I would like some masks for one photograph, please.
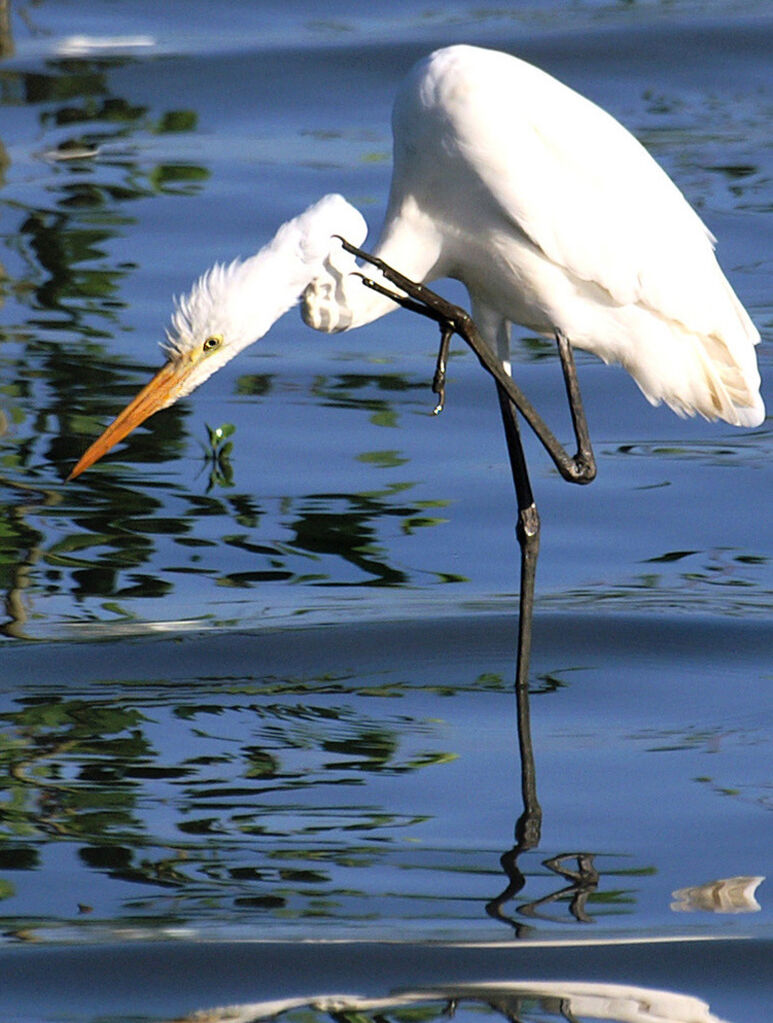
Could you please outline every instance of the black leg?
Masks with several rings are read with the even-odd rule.
[[[513,926],[517,937],[526,937],[530,927],[505,913],[505,906],[525,887],[526,879],[519,865],[520,856],[538,846],[541,834],[542,812],[537,796],[536,773],[530,729],[529,670],[536,567],[539,548],[540,522],[529,479],[514,405],[502,388],[498,387],[498,394],[518,506],[518,519],[516,529],[521,558],[518,635],[515,684],[517,731],[519,751],[521,789],[523,809],[515,824],[515,845],[501,856],[500,862],[509,882],[499,895],[487,903],[486,910],[489,915]]]
[[[441,338],[432,385],[432,390],[438,397],[438,402],[432,413],[436,415],[443,410],[445,398],[446,369],[449,349],[453,331],[448,323],[440,323]]]
[[[540,521],[530,482],[514,405],[501,386],[497,390],[518,508],[516,532],[521,554],[518,647],[516,670],[516,692],[528,688],[528,680],[536,568],[539,550],[540,530]]]
[[[458,333],[473,350],[484,367],[496,381],[518,506],[518,520],[516,532],[521,550],[520,616],[516,686],[527,686],[531,643],[531,629],[537,556],[539,549],[539,517],[530,484],[516,416],[518,410],[532,428],[564,478],[574,483],[588,483],[596,476],[596,467],[580,393],[573,353],[569,341],[561,331],[555,332],[577,448],[574,457],[568,454],[481,336],[470,315],[421,284],[412,281],[381,260],[351,245],[341,237],[341,242],[346,250],[376,267],[389,283],[400,289],[398,293],[360,273],[364,284],[405,308],[434,320],[440,325],[441,339],[432,390],[440,397],[435,412],[442,410],[445,393],[445,374],[449,343],[453,333]]]
[[[596,465],[580,391],[572,348],[568,338],[562,331],[556,330],[556,338],[563,374],[577,448],[574,461],[582,478],[579,482],[590,482],[596,477]]]

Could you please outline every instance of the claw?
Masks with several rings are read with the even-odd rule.
[[[383,262],[365,251],[353,245],[342,236],[338,235],[333,235],[333,237],[340,241],[345,251],[364,261],[376,266],[380,268]]]
[[[438,403],[433,411],[433,415],[437,415],[444,409],[445,397],[446,370],[450,341],[454,331],[454,327],[450,322],[439,322],[441,337],[432,386],[432,391],[438,395]]]
[[[359,277],[365,286],[391,299],[398,304],[405,306],[409,301],[406,297],[392,291],[373,279],[363,273],[355,270],[351,275]],[[411,308],[411,306],[406,307]]]

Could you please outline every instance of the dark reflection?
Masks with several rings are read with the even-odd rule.
[[[137,571],[149,558],[154,548],[152,534],[169,532],[186,533],[188,526],[183,522],[156,516],[164,509],[161,502],[142,491],[108,487],[102,488],[94,500],[87,505],[81,513],[73,515],[73,525],[81,531],[58,541],[47,553],[47,562],[67,571],[75,598],[82,599],[95,596],[108,597],[151,595],[151,592],[168,591],[170,584],[146,576],[148,590],[137,584],[141,576]]]
[[[29,276],[24,285],[33,286],[30,303],[37,315],[30,318],[29,325],[45,329],[77,330],[79,337],[106,338],[122,304],[116,297],[119,282],[133,268],[110,261],[107,247],[132,219],[123,205],[164,190],[167,182],[204,181],[209,173],[203,168],[157,166],[147,172],[126,155],[107,155],[110,147],[140,131],[182,130],[177,122],[184,121],[187,131],[196,126],[192,112],[166,112],[157,124],[150,121],[147,109],[110,93],[110,71],[128,62],[124,59],[108,58],[97,60],[49,60],[44,73],[0,69],[0,88],[4,100],[42,107],[39,118],[42,129],[79,128],[78,134],[72,133],[41,155],[58,163],[59,173],[53,177],[50,189],[51,204],[40,208],[12,207],[20,219],[9,240],[28,264]],[[121,153],[132,153],[124,144]],[[87,157],[99,156],[97,164]],[[86,353],[75,351],[73,359]]]
[[[571,1021],[602,1020],[620,1023],[727,1023],[711,1012],[708,1003],[690,995],[627,984],[613,984],[600,981],[580,982],[505,982],[486,984],[448,984],[396,992],[384,997],[370,998],[345,994],[321,995],[315,998],[300,997],[201,1010],[178,1021],[184,1023],[205,1019],[209,1023],[255,1023],[270,1018],[280,1023],[422,1023],[441,1023],[451,1018],[504,1020],[508,1023],[543,1023],[547,1020]]]
[[[8,489],[14,496],[14,500],[0,506],[0,535],[4,541],[0,545],[0,591],[3,595],[5,619],[0,625],[0,634],[15,638],[24,638],[25,626],[30,614],[26,592],[30,586],[31,577],[44,554],[43,548],[44,538],[42,533],[28,524],[27,517],[40,507],[55,507],[60,501],[58,493],[0,477],[0,484]]]
[[[144,857],[138,857],[136,849],[117,845],[108,847],[101,845],[82,847],[78,853],[85,866],[103,873],[116,880],[173,889],[179,888],[193,879],[181,868],[182,864],[173,856],[154,860]]]
[[[145,107],[113,93],[111,71],[129,62],[125,59],[47,60],[44,72],[0,68],[0,101],[37,107],[43,132],[56,128],[60,140],[55,148],[41,154],[54,166],[45,206],[34,208],[12,200],[7,206],[8,219],[15,222],[4,238],[25,266],[24,276],[7,282],[16,299],[30,308],[21,335],[24,341],[23,355],[6,367],[4,392],[12,397],[13,428],[0,437],[10,494],[32,486],[19,480],[40,477],[41,445],[46,444],[45,459],[65,466],[79,455],[84,441],[135,386],[102,344],[121,323],[120,284],[134,268],[110,258],[111,244],[132,221],[127,205],[160,191],[184,192],[209,176],[204,167],[158,165],[147,169],[135,162],[128,144],[136,132],[175,132],[195,130],[197,116],[191,111],[166,111],[155,121]],[[77,600],[95,597],[158,596],[172,586],[138,570],[127,578],[120,574],[140,568],[152,554],[162,502],[137,490],[107,485],[69,506],[60,498],[8,503],[4,512],[8,530],[0,557],[7,618],[5,635],[22,636],[28,614],[19,595],[70,590]],[[136,438],[138,459],[150,463],[179,455],[183,433],[181,412],[173,410]],[[55,540],[25,524],[34,512],[39,523],[54,502],[62,516],[70,515],[69,528],[54,530]],[[180,522],[172,530],[183,534],[189,527]],[[8,339],[19,338],[7,328]]]
[[[353,582],[358,585],[401,585],[407,581],[407,574],[389,565],[387,548],[377,544],[374,523],[384,515],[410,518],[419,514],[419,507],[403,504],[395,505],[376,494],[321,494],[309,496],[302,502],[298,516],[293,522],[294,538],[292,546],[315,555],[337,554],[361,573]],[[340,581],[328,581],[327,585],[348,585]]]
[[[0,833],[5,843],[4,869],[34,869],[37,861],[29,858],[29,845],[76,842],[83,867],[116,881],[131,882],[149,890],[124,903],[124,911],[149,919],[178,910],[192,916],[274,910],[284,902],[292,905],[292,916],[339,916],[336,898],[322,911],[319,888],[334,893],[338,871],[375,864],[394,833],[416,825],[421,818],[335,794],[337,789],[362,786],[364,776],[400,776],[444,762],[448,751],[422,748],[423,726],[393,715],[371,718],[351,704],[352,683],[322,678],[304,684],[285,681],[240,682],[238,699],[212,699],[207,686],[188,694],[143,687],[141,700],[134,694],[65,699],[49,693],[17,700],[17,709],[0,715],[7,743],[0,741]],[[152,820],[168,802],[171,830],[162,841],[154,837]],[[176,906],[156,905],[152,891],[156,889],[175,889]],[[224,727],[234,739],[223,741]],[[359,901],[352,891],[346,901]]]
[[[579,923],[592,923],[592,915],[586,910],[587,903],[597,891],[600,876],[594,865],[595,854],[583,853],[569,853],[543,860],[543,865],[570,883],[540,898],[525,902],[518,906],[517,911],[522,917],[558,921],[562,918],[547,913],[546,908],[555,902],[567,903],[569,913]],[[504,911],[504,904],[519,894],[525,883],[525,879],[518,867],[518,856],[530,846],[520,843],[503,855],[501,862],[504,870],[511,880],[506,889],[487,906],[487,912],[512,926],[517,937],[527,937],[534,929],[516,917],[507,916]],[[566,865],[568,860],[576,863],[575,870]]]
[[[320,377],[314,383],[311,393],[323,400],[323,403],[337,408],[367,408],[371,413],[371,423],[382,426],[395,426],[397,421],[396,413],[392,404],[384,395],[404,393],[413,389],[429,396],[429,388],[427,382],[410,382],[402,374],[388,373],[369,374],[345,373],[332,378]]]
[[[647,569],[625,581],[600,589],[596,587],[566,589],[561,597],[561,604],[611,609],[616,607],[639,611],[673,607],[682,594],[688,595],[692,606],[713,614],[721,609],[725,614],[731,606],[737,613],[758,614],[769,602],[769,589],[766,585],[766,573],[769,557],[747,549],[740,551],[735,548],[717,548],[709,550],[685,550],[667,551],[641,562]]]
[[[201,495],[165,482],[132,487],[105,471],[64,492],[38,501],[40,489],[5,478],[9,493],[28,487],[33,494],[29,501],[5,505],[9,541],[0,553],[5,575],[0,581],[9,603],[18,587],[12,578],[21,572],[32,592],[69,592],[80,603],[91,599],[152,598],[173,591],[175,574],[194,572],[207,575],[224,586],[241,587],[275,581],[327,586],[400,586],[410,582],[410,575],[393,564],[387,545],[381,538],[385,524],[393,518],[405,536],[442,523],[443,518],[428,513],[443,503],[405,500],[410,484],[394,483],[379,491],[360,493],[322,493],[280,502],[280,529],[288,535],[280,542],[267,533],[262,523],[268,512],[276,517],[275,500],[269,508],[248,494],[234,493],[238,461],[231,461],[229,449],[202,460]],[[160,413],[132,438],[132,462],[149,464],[181,454],[184,443],[183,414],[179,408]],[[108,416],[113,402],[96,396],[103,391],[118,395],[133,388],[115,370],[93,368],[70,386],[70,397],[61,397],[61,418],[84,421],[81,405],[90,402],[95,421],[100,409]],[[55,505],[58,523],[67,522],[65,530],[51,540],[38,528],[29,533],[25,516],[34,515],[37,523],[44,523]],[[57,459],[68,463],[77,447],[77,438],[65,430],[50,446]],[[238,548],[248,554],[249,567],[223,571],[222,547]],[[35,453],[17,442],[10,462],[19,473]],[[396,452],[361,456],[397,468],[403,461]],[[162,573],[156,567],[159,544],[175,543]],[[205,520],[215,516],[223,519],[213,538]],[[53,346],[43,350],[52,363],[62,359]],[[20,623],[21,617],[8,605],[10,621]],[[109,374],[115,379],[111,386],[103,381]],[[34,547],[34,560],[26,553]]]
[[[39,206],[0,197],[7,213],[4,241],[24,267],[23,275],[7,282],[17,301],[30,307],[22,331],[27,355],[15,365],[15,377],[22,388],[27,379],[43,379],[48,383],[43,404],[36,393],[37,424],[52,416],[59,425],[48,453],[52,461],[71,459],[83,444],[77,438],[94,427],[98,418],[113,410],[120,397],[114,370],[109,369],[103,343],[120,324],[123,305],[118,288],[134,267],[111,258],[111,245],[132,222],[131,203],[160,192],[185,193],[208,178],[207,168],[187,165],[140,166],[131,145],[136,133],[192,131],[197,125],[194,111],[166,111],[154,119],[147,108],[113,92],[111,72],[131,62],[127,58],[49,59],[39,71],[0,67],[0,104],[35,107],[43,136],[56,132],[56,145],[37,154],[51,163],[50,182]]]
[[[129,63],[127,57],[92,59],[50,59],[35,71],[0,66],[0,105],[27,105],[35,111],[44,140],[55,132],[57,143],[37,154],[51,164],[51,174],[38,206],[0,195],[6,226],[3,239],[22,272],[2,280],[3,288],[29,311],[22,326],[2,328],[0,339],[15,342],[21,351],[3,366],[0,454],[5,472],[4,542],[0,551],[0,578],[6,609],[5,635],[25,636],[31,598],[70,591],[77,599],[98,597],[157,596],[172,586],[139,571],[154,548],[152,522],[163,503],[134,489],[102,486],[71,505],[35,481],[47,474],[41,463],[70,464],[83,449],[83,436],[92,434],[135,386],[104,343],[122,323],[121,285],[135,267],[117,262],[110,254],[114,242],[133,221],[130,204],[160,192],[187,194],[209,176],[207,168],[187,165],[139,165],[131,147],[136,133],[195,131],[195,112],[169,109],[154,117],[146,107],[114,92],[112,71]],[[135,439],[139,459],[150,463],[180,454],[183,415],[174,411]],[[0,56],[11,52],[7,5],[0,10]],[[60,521],[51,538],[42,529],[55,506]]]
[[[523,890],[527,880],[518,865],[519,857],[537,846],[540,840],[542,820],[542,811],[537,797],[536,772],[530,726],[530,699],[528,677],[518,672],[516,663],[515,685],[516,716],[520,766],[520,782],[523,810],[515,825],[515,846],[501,856],[500,863],[509,881],[504,891],[486,905],[486,910],[491,916],[512,924],[518,937],[523,935],[523,929],[520,923],[507,916],[503,907]],[[532,620],[529,616],[527,642],[530,647]]]
[[[87,840],[97,834],[109,835],[111,844],[124,836],[136,840],[142,828],[135,812],[134,782],[126,766],[146,759],[151,751],[136,727],[142,718],[138,711],[107,705],[98,706],[78,700],[30,701],[11,717],[17,742],[2,749],[4,799],[0,813],[0,827],[7,841],[15,834],[34,835],[37,846],[45,835],[49,841]],[[68,759],[72,749],[77,749],[80,768],[77,777],[65,781],[54,765]],[[105,801],[105,785],[113,795]]]
[[[10,18],[10,0],[0,0],[0,60],[14,55],[14,46]]]
[[[224,464],[220,459],[209,466],[208,493],[198,494],[173,486],[131,488],[104,475],[93,485],[64,494],[1,478],[8,493],[21,495],[0,509],[0,519],[6,521],[6,542],[0,546],[0,585],[6,601],[6,635],[23,636],[26,617],[19,600],[23,588],[34,594],[68,592],[77,601],[153,598],[172,592],[176,573],[199,573],[227,587],[247,587],[260,583],[281,581],[323,586],[401,586],[409,580],[408,574],[392,565],[387,546],[379,541],[381,523],[395,518],[406,535],[443,521],[427,515],[426,503],[406,501],[401,487],[363,494],[320,494],[282,503],[287,535],[281,542],[265,535],[262,523],[268,509],[250,495],[221,490]],[[162,413],[149,436],[138,435],[137,444],[152,457],[156,430],[168,447],[182,443],[179,418],[170,418],[168,427]],[[69,519],[70,529],[52,542],[40,529],[28,526],[31,517],[38,523],[52,514]],[[223,570],[223,551],[232,548],[246,553],[249,568]],[[159,545],[175,544],[163,572],[153,568]],[[351,578],[342,577],[341,563],[351,567]],[[207,519],[222,520],[213,535]]]

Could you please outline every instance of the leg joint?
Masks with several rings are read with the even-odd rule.
[[[516,531],[520,542],[527,542],[535,539],[539,537],[540,529],[540,520],[537,505],[533,503],[519,510],[518,522]]]
[[[561,475],[567,481],[581,485],[585,485],[590,483],[596,478],[597,470],[595,460],[592,455],[589,458],[582,454],[578,453],[574,458],[569,460],[564,467],[561,468]]]

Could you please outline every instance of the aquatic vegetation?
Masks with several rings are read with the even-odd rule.
[[[236,427],[230,423],[226,423],[214,428],[205,423],[208,436],[208,445],[202,445],[204,452],[204,460],[209,464],[210,470],[209,484],[207,488],[208,492],[215,486],[229,487],[233,486],[233,468],[231,464],[230,457],[233,450],[233,441],[229,439],[235,434]]]

